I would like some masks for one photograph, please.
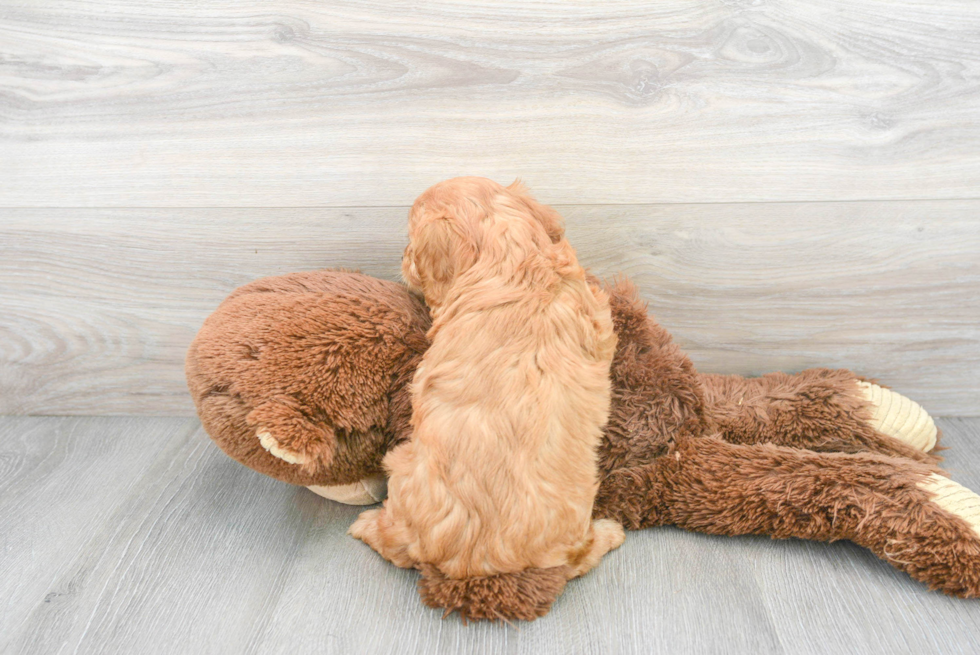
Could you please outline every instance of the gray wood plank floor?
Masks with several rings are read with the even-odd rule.
[[[571,583],[548,617],[518,628],[484,624],[465,626],[421,605],[414,587],[415,573],[396,569],[344,533],[359,511],[259,475],[228,459],[208,441],[196,420],[184,418],[12,417],[0,419],[0,650],[6,653],[409,653],[613,653],[695,652],[704,653],[970,653],[980,647],[980,601],[964,601],[932,593],[854,545],[704,536],[669,528],[630,533],[625,545],[584,578]],[[947,464],[959,482],[980,489],[980,419],[943,419]]]
[[[548,203],[620,203],[842,200],[976,197],[980,176],[980,4],[969,0],[781,0],[689,0],[435,1],[296,0],[175,3],[165,0],[118,0],[94,3],[69,0],[5,1],[0,20],[4,56],[0,75],[0,206],[374,206],[407,204],[433,181],[462,174],[528,178]]]

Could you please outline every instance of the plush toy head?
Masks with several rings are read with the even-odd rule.
[[[428,342],[426,334],[431,322],[425,302],[402,285],[353,272],[327,270],[261,279],[235,290],[208,318],[189,349],[186,362],[188,384],[204,428],[223,451],[246,466],[283,481],[304,486],[325,497],[351,504],[371,504],[385,496],[382,457],[397,443],[410,435],[411,404],[408,387]],[[692,365],[661,326],[649,319],[633,285],[625,280],[606,287],[619,343],[613,366],[613,410],[599,454],[600,473],[649,461],[666,451],[669,439],[704,431],[701,388]],[[619,516],[623,509],[597,505],[596,516]]]
[[[428,312],[422,300],[399,284],[345,271],[320,271],[259,280],[235,290],[207,320],[188,352],[186,367],[188,383],[202,422],[214,440],[231,457],[258,471],[287,482],[307,486],[322,495],[347,503],[370,504],[384,497],[381,459],[394,443],[407,437],[411,412],[407,386],[427,345]]]

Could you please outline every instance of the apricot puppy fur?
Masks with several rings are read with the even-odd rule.
[[[413,438],[390,452],[383,461],[389,473],[389,495],[383,509],[364,512],[349,531],[400,567],[434,566],[445,577],[459,579],[517,572],[530,568],[566,567],[566,578],[577,577],[596,565],[605,553],[623,543],[623,528],[615,521],[590,519],[598,485],[597,450],[610,405],[609,370],[616,342],[606,294],[589,283],[573,249],[564,237],[561,218],[555,211],[534,201],[518,182],[506,188],[483,178],[458,178],[435,185],[418,198],[409,214],[409,242],[401,269],[408,284],[422,291],[432,313],[431,341],[413,380]]]

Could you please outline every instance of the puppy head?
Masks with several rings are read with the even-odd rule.
[[[490,214],[494,196],[504,188],[488,179],[467,177],[451,179],[437,184],[425,191],[415,202],[409,214],[409,234],[410,242],[405,251],[402,264],[402,275],[407,284],[423,293],[430,307],[439,307],[454,279],[474,265],[480,254],[482,223]]]
[[[417,199],[409,214],[409,244],[405,251],[402,264],[402,275],[407,284],[424,294],[427,304],[434,308],[441,305],[454,281],[483,258],[489,260],[503,259],[505,251],[516,243],[523,246],[523,250],[540,249],[546,244],[556,243],[564,237],[561,217],[552,209],[535,201],[519,181],[504,187],[486,178],[462,177],[435,184]]]

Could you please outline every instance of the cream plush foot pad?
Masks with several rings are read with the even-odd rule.
[[[387,490],[387,479],[383,476],[372,476],[351,484],[328,486],[307,486],[308,489],[325,498],[349,505],[370,505],[380,502],[385,498]]]
[[[932,502],[948,512],[964,520],[980,538],[980,497],[970,490],[947,478],[937,474],[931,474],[916,486],[932,495]]]
[[[310,458],[302,454],[288,450],[281,446],[277,440],[266,430],[259,429],[256,434],[260,440],[260,444],[272,455],[290,464],[305,464],[309,462]]]
[[[859,381],[858,385],[864,397],[872,406],[873,413],[871,423],[877,431],[902,441],[924,452],[929,452],[935,447],[937,439],[937,430],[933,420],[919,404],[899,394],[874,384]]]

